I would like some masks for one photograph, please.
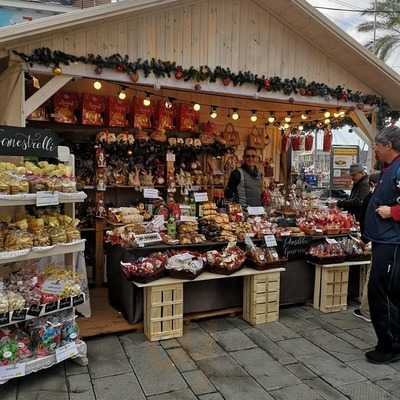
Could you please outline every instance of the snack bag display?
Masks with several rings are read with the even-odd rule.
[[[108,97],[108,125],[111,127],[128,127],[129,123],[127,116],[129,109],[129,104],[127,100],[122,100],[116,97]]]
[[[195,132],[199,121],[199,112],[195,111],[191,105],[187,104],[180,104],[178,108],[177,117],[177,130],[184,132]]]
[[[85,93],[83,96],[82,107],[82,124],[87,125],[100,126],[104,124],[103,114],[105,111],[105,98],[102,96]]]
[[[55,122],[71,124],[75,124],[78,122],[76,114],[79,106],[79,95],[75,93],[59,92],[53,97],[54,111],[54,120]]]
[[[173,130],[175,126],[174,122],[174,118],[176,110],[175,106],[172,104],[170,108],[166,108],[165,101],[160,100],[156,108],[154,115],[154,128],[157,130]]]
[[[146,129],[151,128],[152,124],[153,109],[151,105],[147,106],[143,105],[143,98],[138,97],[134,97],[132,105],[132,124],[134,128],[141,129]]]

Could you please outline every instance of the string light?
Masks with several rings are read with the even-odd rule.
[[[334,114],[333,114],[335,118],[339,118],[341,115],[340,111],[338,109],[335,113],[334,111]]]
[[[304,130],[304,126],[303,125],[299,125],[298,128],[299,131],[303,131]]]
[[[286,123],[290,123],[291,121],[291,114],[290,113],[284,118],[286,119],[284,119]]]
[[[124,88],[121,88],[120,92],[119,92],[118,96],[120,100],[125,100],[127,96],[126,92]]]
[[[168,98],[167,100],[166,98],[164,105],[165,103],[165,108],[167,109],[171,109],[173,106],[172,102],[170,98]]]
[[[331,121],[330,120],[328,117],[327,119],[325,119],[324,123],[327,125],[329,125]]]
[[[252,114],[250,118],[251,122],[255,123],[255,121],[256,123],[258,118],[255,110],[252,110]]]
[[[93,87],[97,90],[100,90],[102,87],[102,83],[100,81],[96,81],[93,83]]]
[[[268,122],[271,124],[275,122],[275,117],[273,113],[271,113],[268,119]]]
[[[232,112],[231,118],[236,121],[239,120],[240,116],[236,108],[234,109],[233,110],[233,114]]]
[[[289,129],[290,126],[289,123],[285,123],[283,126],[284,129]]]
[[[210,117],[213,119],[216,119],[218,115],[217,111],[217,107],[213,106],[212,105],[210,113]]]
[[[147,92],[146,95],[146,96],[143,100],[143,105],[147,107],[149,107],[151,104],[150,96]]]
[[[308,113],[306,112],[307,113],[302,113],[301,116],[302,121],[303,120],[307,120],[308,118]]]
[[[345,117],[346,113],[345,111],[341,111],[340,113],[340,117]]]
[[[194,103],[193,105],[193,109],[198,112],[199,110],[200,112],[201,107],[199,103]]]
[[[324,116],[326,119],[330,119],[329,118],[331,115],[332,114],[328,111],[326,111],[324,112]]]

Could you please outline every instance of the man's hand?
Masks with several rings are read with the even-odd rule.
[[[391,207],[387,206],[381,206],[377,208],[376,211],[382,219],[388,219],[392,217],[391,212]]]

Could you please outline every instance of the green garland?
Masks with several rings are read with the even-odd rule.
[[[308,83],[304,77],[288,79],[283,79],[277,76],[270,77],[254,74],[249,71],[234,73],[230,69],[218,66],[213,69],[207,66],[202,66],[198,69],[193,67],[185,68],[172,62],[153,59],[144,61],[140,58],[131,63],[128,55],[123,56],[116,54],[106,57],[90,54],[86,57],[71,55],[58,50],[53,51],[48,48],[37,48],[29,55],[15,51],[13,52],[27,63],[44,65],[48,67],[58,67],[78,62],[95,66],[95,72],[100,75],[105,68],[128,74],[135,83],[138,78],[137,72],[141,70],[146,78],[151,74],[158,78],[162,78],[174,76],[177,80],[192,81],[197,83],[206,82],[216,82],[219,78],[225,86],[240,86],[244,84],[252,84],[256,87],[258,92],[264,91],[281,92],[288,96],[295,94],[309,97],[318,96],[329,100],[334,99],[339,101],[350,102],[381,107],[386,105],[384,99],[375,95],[363,94],[359,91],[353,91],[340,85],[333,88],[323,83],[313,81]]]

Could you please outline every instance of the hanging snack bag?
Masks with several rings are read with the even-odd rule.
[[[143,105],[143,98],[135,96],[133,100],[132,109],[132,113],[133,117],[132,122],[133,127],[139,129],[146,129],[151,128],[152,124],[152,119],[153,109],[151,105],[147,106]]]
[[[128,127],[129,123],[127,116],[129,109],[129,104],[127,100],[122,100],[116,97],[109,97],[108,102],[108,111],[109,127]]]
[[[177,119],[177,127],[179,131],[186,132],[195,132],[199,121],[199,112],[195,111],[190,104],[180,104],[178,108]]]
[[[105,98],[102,96],[85,93],[83,96],[82,107],[82,124],[87,125],[100,126],[104,124],[103,114],[105,110]]]
[[[324,131],[323,144],[323,151],[325,152],[329,152],[331,151],[332,143],[333,138],[331,130],[328,128],[327,127]]]
[[[53,97],[54,111],[54,120],[55,122],[71,124],[75,124],[78,122],[77,118],[76,113],[79,107],[79,96],[75,93],[59,92]]]
[[[314,138],[312,134],[308,134],[305,136],[305,140],[304,148],[305,146],[305,151],[310,151],[314,148],[313,147]]]
[[[167,108],[164,101],[160,100],[156,108],[154,115],[154,128],[157,130],[172,130],[175,128],[174,117],[176,110],[174,106]]]

